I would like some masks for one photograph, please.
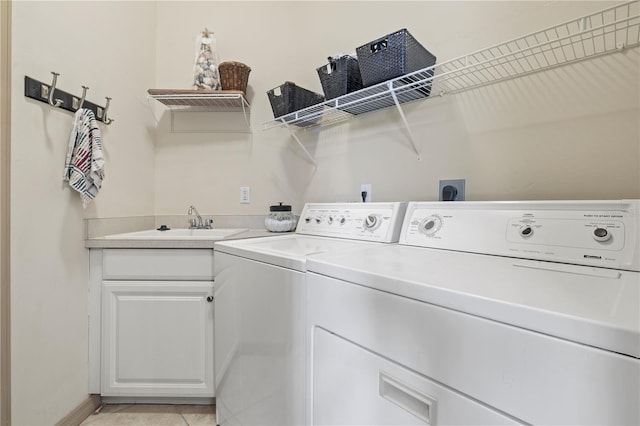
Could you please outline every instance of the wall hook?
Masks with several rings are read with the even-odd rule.
[[[87,98],[89,87],[82,85],[83,90],[81,96],[76,95],[65,91],[59,88],[56,88],[57,78],[60,74],[52,72],[53,76],[52,84],[42,82],[25,75],[25,96],[53,107],[70,112],[74,114],[81,109],[86,109],[92,111],[98,121],[109,124],[115,120],[107,118],[107,111],[111,98],[107,97],[107,103],[105,108],[92,102]]]
[[[54,100],[54,93],[56,88],[57,78],[60,74],[55,72],[50,72],[53,74],[53,78],[50,89],[49,93],[48,102],[51,106],[56,107],[58,107],[64,103],[61,99],[55,99],[55,103]]]
[[[103,114],[103,122],[107,125],[109,125],[116,120],[108,118],[108,111],[111,99],[113,99],[109,97],[105,97],[106,99],[106,103]]]
[[[89,87],[82,85],[84,86],[81,86],[83,90],[82,95],[77,108],[78,110],[81,109],[84,103],[86,96],[87,91],[89,88]]]

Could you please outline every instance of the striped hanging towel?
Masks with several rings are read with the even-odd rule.
[[[69,139],[68,152],[66,158],[63,180],[68,181],[70,186],[80,194],[84,208],[96,197],[104,179],[104,162],[102,145],[100,133],[94,113],[90,110],[82,108],[76,111],[74,117],[73,128]]]

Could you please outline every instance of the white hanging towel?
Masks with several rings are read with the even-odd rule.
[[[69,140],[68,151],[66,159],[63,180],[68,181],[70,186],[80,194],[84,208],[97,196],[104,178],[104,162],[103,151],[100,133],[94,113],[90,110],[82,108],[76,111],[74,117],[73,128]]]

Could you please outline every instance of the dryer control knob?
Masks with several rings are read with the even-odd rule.
[[[519,232],[521,236],[525,238],[530,237],[533,233],[533,228],[529,225],[525,225],[521,227]]]
[[[328,219],[328,223],[331,224],[333,223],[334,219],[332,216],[329,216]]]
[[[379,225],[378,221],[378,217],[375,215],[371,214],[367,216],[366,215],[364,222],[364,228],[368,230],[372,230],[374,229]]]
[[[603,242],[608,241],[611,237],[611,235],[609,231],[605,228],[601,227],[597,227],[593,232],[593,237],[596,241]]]
[[[421,222],[419,226],[419,231],[426,235],[430,237],[440,230],[442,226],[442,220],[437,214],[432,216],[428,217]]]
[[[321,223],[322,219],[321,217],[316,217],[315,220],[316,223],[319,224]]]
[[[305,223],[309,223],[311,222],[311,218],[309,217],[307,217],[303,220],[305,220]]]
[[[341,225],[342,224],[345,224],[346,220],[346,218],[345,217],[341,217],[339,221]]]

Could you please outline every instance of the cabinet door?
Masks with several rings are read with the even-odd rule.
[[[213,282],[159,281],[102,281],[102,396],[159,396],[182,397],[214,397],[213,364]]]

